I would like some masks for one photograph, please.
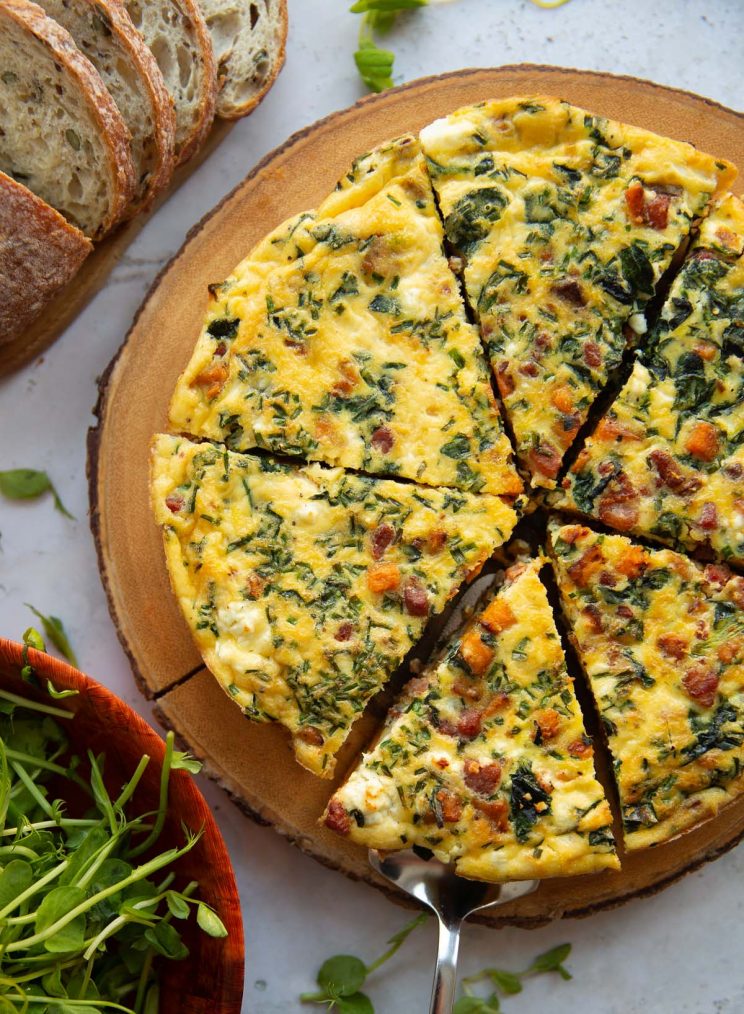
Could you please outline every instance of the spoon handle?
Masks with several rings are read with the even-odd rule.
[[[451,1014],[454,1005],[457,976],[457,963],[461,922],[456,920],[448,924],[437,912],[439,929],[438,951],[436,968],[431,997],[430,1014]]]

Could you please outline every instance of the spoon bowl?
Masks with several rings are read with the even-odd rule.
[[[451,1014],[454,1005],[460,932],[463,922],[475,912],[512,901],[535,890],[539,882],[534,880],[497,884],[474,881],[457,876],[452,865],[442,863],[421,849],[411,849],[386,854],[375,850],[369,850],[369,862],[378,873],[434,912],[438,919],[439,937],[437,963],[431,995],[430,1014]]]

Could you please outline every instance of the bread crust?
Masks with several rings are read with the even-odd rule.
[[[90,6],[103,13],[108,20],[108,26],[120,45],[126,52],[147,92],[151,108],[153,123],[153,138],[158,156],[145,189],[141,194],[136,191],[124,217],[128,219],[150,207],[156,197],[169,183],[175,167],[175,112],[172,100],[154,56],[133,24],[121,0],[83,0]]]
[[[93,248],[91,243],[80,230],[66,221],[64,217],[20,183],[0,171],[0,285],[3,295],[0,305],[0,345],[10,342],[21,335],[62,287],[70,281]]]
[[[202,146],[210,130],[215,117],[218,88],[216,62],[208,28],[196,0],[171,0],[191,23],[195,32],[201,54],[202,65],[201,82],[201,93],[199,102],[200,116],[189,138],[183,145],[177,156],[177,164],[181,165],[190,159]]]
[[[4,15],[34,36],[77,82],[92,119],[97,123],[108,153],[108,166],[112,184],[112,196],[109,214],[90,238],[99,239],[113,227],[123,216],[135,192],[136,176],[130,148],[130,135],[119,111],[95,68],[76,46],[70,34],[45,13],[41,7],[29,0],[0,0],[0,16]]]

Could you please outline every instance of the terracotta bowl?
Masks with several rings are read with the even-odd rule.
[[[239,900],[232,866],[222,837],[207,804],[190,775],[183,770],[171,774],[169,815],[158,847],[167,848],[183,844],[182,822],[192,829],[205,829],[197,845],[177,862],[175,869],[182,884],[195,880],[199,882],[199,896],[216,910],[229,932],[226,939],[213,939],[199,930],[193,918],[183,925],[183,936],[190,953],[186,961],[163,961],[160,970],[161,995],[160,1014],[240,1014],[243,988],[244,946]],[[43,685],[48,678],[58,690],[74,689],[77,695],[52,702],[75,715],[65,728],[76,751],[83,755],[88,748],[106,756],[106,781],[116,785],[129,778],[143,754],[151,758],[135,796],[139,810],[155,809],[165,748],[162,738],[126,704],[101,685],[62,661],[31,649],[28,657]],[[0,638],[0,688],[18,695],[51,703],[45,691],[38,691],[20,678],[22,644]]]

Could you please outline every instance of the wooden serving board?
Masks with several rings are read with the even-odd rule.
[[[43,314],[19,337],[8,343],[0,343],[0,378],[21,368],[52,345],[103,286],[118,261],[153,215],[208,158],[234,126],[234,121],[215,119],[214,124],[202,148],[183,166],[176,170],[166,190],[159,196],[150,209],[120,226],[98,243],[74,277],[45,308]]]
[[[697,96],[631,78],[523,64],[487,70],[466,70],[417,82],[363,101],[302,131],[262,161],[237,189],[197,226],[148,294],[120,353],[101,381],[97,426],[89,432],[89,473],[92,527],[112,616],[143,692],[157,699],[160,714],[248,814],[276,829],[318,860],[405,900],[369,868],[364,851],[316,824],[334,784],[315,778],[295,763],[281,727],[248,723],[203,666],[169,587],[159,532],[151,516],[148,492],[148,449],[152,434],[165,428],[170,394],[192,351],[205,311],[208,283],[223,280],[259,239],[288,216],[317,205],[356,156],[390,137],[417,129],[458,107],[492,97],[537,93],[557,95],[600,114],[621,119],[695,145],[744,166],[744,116]],[[718,818],[660,848],[623,858],[623,872],[545,881],[536,892],[484,919],[494,924],[539,925],[555,917],[587,914],[657,890],[734,845],[744,834],[744,800],[724,810]],[[358,724],[338,764],[339,779],[376,724],[375,705]],[[609,774],[600,767],[600,776],[612,795]]]

